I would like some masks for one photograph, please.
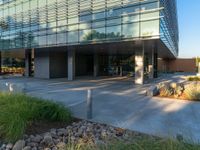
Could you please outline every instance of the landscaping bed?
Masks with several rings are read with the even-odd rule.
[[[195,150],[200,149],[199,145],[188,144],[184,142],[182,137],[178,137],[179,141],[164,139],[156,137],[111,126],[103,124],[82,120],[72,118],[69,110],[62,105],[41,99],[31,97],[26,95],[20,94],[0,93],[0,150],[157,150]]]
[[[3,144],[0,147],[1,150],[59,150],[196,150],[200,149],[199,145],[188,144],[184,142],[182,138],[179,139],[180,141],[171,140],[159,138],[157,137],[144,134],[110,126],[103,124],[95,123],[83,120],[81,121],[71,123],[73,124],[68,125],[64,128],[55,129],[57,128],[51,129],[47,132],[41,134],[25,135],[19,140],[14,144],[11,143]]]

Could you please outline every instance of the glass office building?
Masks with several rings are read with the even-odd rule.
[[[27,50],[31,50],[54,49],[54,52],[59,53],[60,48],[66,49],[75,47],[77,53],[81,49],[87,53],[94,53],[100,49],[104,49],[104,55],[108,55],[105,51],[111,51],[112,55],[115,55],[114,49],[117,49],[111,45],[118,45],[117,48],[121,47],[116,54],[119,56],[125,52],[126,56],[135,54],[136,49],[145,49],[145,53],[148,53],[149,49],[154,48],[154,52],[160,57],[176,57],[178,53],[178,30],[176,8],[176,0],[0,0],[0,50],[5,51],[22,49]]]

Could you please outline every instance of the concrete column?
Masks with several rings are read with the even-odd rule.
[[[149,79],[153,79],[154,77],[154,50],[152,50],[152,51],[148,56],[148,75]]]
[[[34,77],[37,78],[50,79],[50,58],[49,53],[50,53],[48,48],[43,48],[45,49],[35,49],[34,52]]]
[[[122,78],[123,74],[123,66],[120,66],[120,75]]]
[[[68,80],[70,81],[74,80],[75,76],[75,49],[68,49]]]
[[[97,77],[99,72],[99,62],[98,55],[96,54],[94,54],[94,77]]]
[[[143,50],[137,51],[136,50],[135,57],[135,84],[143,84],[144,82],[144,45],[142,49]]]
[[[153,62],[154,70],[153,68],[154,75],[153,73],[154,78],[157,78],[158,76],[158,54],[156,53],[154,53],[154,61],[153,59],[154,63]]]
[[[29,49],[25,50],[25,75],[26,77],[30,77],[31,75],[31,51],[32,50]]]

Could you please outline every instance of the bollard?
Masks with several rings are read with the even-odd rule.
[[[88,89],[87,94],[87,119],[92,119],[92,90],[90,89]]]

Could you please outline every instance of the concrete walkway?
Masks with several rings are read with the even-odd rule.
[[[193,102],[178,100],[145,97],[145,89],[157,82],[164,81],[181,81],[183,80],[181,75],[169,75],[158,79],[152,83],[141,86],[133,85],[133,79],[127,78],[116,78],[82,79],[78,79],[75,81],[70,82],[65,79],[48,80],[44,80],[24,78],[5,79],[0,81],[1,82],[7,82],[26,83],[27,87],[27,94],[63,103],[70,108],[76,117],[86,119],[86,101],[87,89],[93,89],[93,121],[110,124],[111,125],[150,134],[166,137],[174,137],[178,134],[180,134],[187,139],[197,142],[200,140],[200,102]]]

